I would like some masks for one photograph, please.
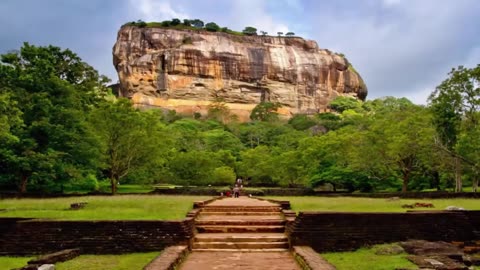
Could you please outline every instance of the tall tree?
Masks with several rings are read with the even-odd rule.
[[[439,148],[449,153],[452,157],[455,176],[455,191],[462,191],[461,167],[461,163],[463,159],[456,150],[458,139],[462,131],[462,126],[464,127],[463,131],[467,132],[471,129],[475,129],[479,125],[478,113],[480,109],[480,64],[475,67],[470,69],[460,66],[449,73],[449,77],[441,83],[429,97],[429,104],[434,116],[434,122],[438,136],[437,144]]]
[[[160,150],[166,150],[160,140],[166,137],[166,133],[162,133],[163,128],[159,121],[159,116],[155,117],[155,114],[141,112],[133,107],[130,101],[125,99],[120,99],[114,103],[105,103],[97,109],[92,112],[90,120],[102,142],[102,148],[104,167],[110,180],[112,194],[116,193],[118,184],[122,178],[135,171],[140,170],[153,163],[160,157]]]
[[[17,139],[2,152],[6,164],[6,169],[0,173],[6,175],[11,175],[16,181],[20,192],[26,192],[28,184],[32,182],[43,183],[58,183],[78,178],[90,173],[95,170],[98,156],[96,149],[97,142],[85,121],[86,112],[95,104],[101,101],[105,93],[107,79],[99,74],[90,66],[82,61],[76,54],[69,50],[63,50],[55,46],[39,47],[25,43],[20,51],[1,55],[0,74],[0,91],[7,94],[21,113],[21,119],[22,125],[18,125],[10,131]]]

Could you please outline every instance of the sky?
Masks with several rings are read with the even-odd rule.
[[[0,0],[0,53],[18,50],[24,42],[39,45],[53,45],[73,50],[85,61],[117,83],[118,78],[112,63],[112,50],[120,26],[126,22],[139,20],[150,21],[160,21],[175,18],[200,18],[206,23],[212,21],[235,30],[241,30],[246,26],[253,26],[270,34],[292,31],[299,36],[317,41],[319,46],[345,55],[365,81],[369,91],[367,100],[387,96],[406,97],[418,104],[426,104],[429,94],[445,79],[452,68],[461,65],[472,67],[480,63],[480,1],[476,0],[262,0]]]

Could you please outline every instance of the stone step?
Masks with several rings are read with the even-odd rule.
[[[209,220],[216,221],[226,221],[224,220],[231,221],[284,221],[285,219],[282,215],[278,214],[276,215],[231,215],[227,216],[217,215],[201,215],[197,216],[196,221],[205,221]]]
[[[272,249],[192,249],[192,251],[197,252],[289,252],[289,250],[285,248],[274,248]]]
[[[205,211],[207,212],[203,211],[202,210],[201,215],[215,215],[228,216],[232,216],[259,215],[278,215],[281,213],[276,211],[261,212],[257,212],[253,211],[249,212],[242,212],[238,211],[232,212],[227,212]]]
[[[285,231],[285,227],[282,225],[270,225],[266,226],[250,225],[199,225],[197,224],[196,228],[199,233],[261,233],[267,232],[272,233],[282,233]]]
[[[287,242],[288,240],[287,236],[282,233],[265,233],[261,234],[255,233],[244,233],[240,234],[228,233],[200,233],[195,236],[194,241],[197,242]]]
[[[241,206],[204,206],[206,207],[202,208],[202,212],[281,212],[281,208],[277,206],[266,206],[262,207],[248,206],[243,207]]]
[[[193,249],[267,249],[288,248],[288,242],[193,242]]]
[[[249,220],[223,220],[219,219],[215,220],[204,220],[200,219],[195,221],[196,226],[207,225],[213,225],[246,226],[267,226],[276,225],[281,226],[285,225],[286,221],[282,219],[259,220],[247,219]]]

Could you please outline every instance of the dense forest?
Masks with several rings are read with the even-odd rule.
[[[40,47],[25,43],[20,50],[2,55],[0,66],[0,190],[16,190],[20,192],[61,192],[70,187],[94,191],[101,182],[108,182],[114,194],[119,183],[168,183],[180,185],[228,185],[239,175],[248,180],[250,186],[315,187],[330,184],[337,190],[360,191],[402,191],[452,188],[460,192],[465,185],[477,187],[480,170],[480,65],[471,69],[462,67],[454,68],[430,95],[428,106],[416,105],[404,98],[387,97],[363,102],[347,97],[338,97],[330,105],[332,112],[313,115],[296,115],[288,120],[280,119],[275,110],[283,104],[261,103],[251,113],[252,122],[239,123],[222,100],[217,100],[210,105],[208,115],[180,116],[173,111],[151,110],[140,110],[133,107],[129,100],[115,98],[107,86],[108,80],[71,51],[52,46]]]

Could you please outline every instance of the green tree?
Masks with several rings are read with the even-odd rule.
[[[284,35],[286,36],[290,36],[288,37],[293,36],[296,34],[293,32],[288,32]]]
[[[258,147],[241,152],[240,159],[237,165],[238,170],[238,174],[243,176],[247,178],[251,178],[251,181],[249,181],[249,185],[258,186],[274,186],[278,183],[273,179],[272,175],[274,175],[275,168],[272,162],[272,158],[270,150],[267,146],[258,146]]]
[[[170,25],[173,26],[179,25],[181,24],[181,20],[177,18],[173,18],[175,19],[172,19]]]
[[[358,154],[353,156],[354,167],[363,170],[368,171],[370,176],[384,178],[395,177],[401,180],[403,193],[407,191],[408,185],[411,178],[414,173],[422,168],[423,161],[429,158],[425,153],[429,153],[429,149],[433,147],[434,130],[431,124],[431,119],[428,111],[424,108],[412,104],[410,107],[400,110],[384,111],[374,115],[366,131],[360,131],[363,135],[359,136],[360,144],[356,149]]]
[[[212,32],[216,32],[220,30],[220,28],[217,24],[213,22],[210,22],[206,24],[205,27],[206,30]]]
[[[99,155],[97,149],[98,142],[89,128],[85,120],[85,116],[92,106],[98,104],[106,94],[106,88],[105,84],[108,80],[83,61],[70,50],[63,50],[54,46],[38,47],[25,43],[19,52],[9,53],[1,56],[0,73],[1,91],[9,96],[10,104],[15,106],[12,111],[21,110],[21,125],[10,125],[10,132],[14,139],[8,144],[3,144],[4,150],[0,154],[5,162],[1,174],[15,180],[21,193],[26,192],[28,184],[35,183],[37,187],[49,185],[54,188],[61,187],[65,182],[81,178],[95,170]]]
[[[316,125],[318,121],[317,122],[314,118],[307,115],[301,114],[297,114],[290,118],[288,122],[294,129],[299,130],[306,130]]]
[[[257,29],[255,27],[247,26],[242,32],[243,34],[248,35],[257,35]]]
[[[190,21],[191,25],[196,28],[203,28],[204,26],[204,22],[202,20],[196,19],[194,19]]]
[[[340,96],[336,98],[329,104],[330,108],[340,113],[341,113],[346,110],[357,110],[362,107],[361,106],[361,102],[354,98],[350,97],[348,97]]]
[[[230,121],[232,116],[229,107],[227,106],[225,101],[221,98],[216,98],[213,102],[208,105],[208,118],[216,120],[222,123],[226,123]]]
[[[456,150],[458,139],[462,131],[462,125],[466,133],[470,129],[475,129],[478,124],[478,113],[480,106],[480,64],[474,68],[469,69],[461,66],[451,71],[448,78],[441,83],[429,97],[429,104],[434,116],[433,120],[438,134],[437,146],[451,155],[454,163],[455,183],[455,191],[462,191],[461,166],[462,158]]]
[[[168,163],[168,167],[172,177],[171,179],[175,184],[190,185],[204,185],[212,183],[212,174],[216,168],[223,166],[222,162],[218,159],[214,153],[206,151],[200,151],[194,150],[187,152],[177,152],[172,154]]]
[[[164,20],[166,21],[162,21],[161,24],[162,27],[170,27],[171,25],[171,21],[169,20]]]
[[[243,146],[240,140],[230,132],[220,129],[215,129],[211,130],[205,131],[200,135],[207,150],[209,151],[216,152],[222,150],[229,151],[237,156],[242,149],[243,151]]]
[[[304,163],[302,161],[301,156],[301,152],[297,151],[287,151],[273,157],[272,158],[272,167],[276,168],[273,172],[273,176],[276,182],[277,182],[284,186],[293,187],[304,186],[306,178]]]
[[[261,121],[273,121],[278,120],[278,115],[277,110],[281,107],[281,103],[266,102],[262,102],[255,106],[250,115],[250,119],[256,121],[256,120]]]
[[[212,175],[212,184],[216,186],[229,185],[231,185],[235,180],[236,175],[233,169],[233,168],[226,166],[222,166],[214,169]]]
[[[162,127],[156,116],[141,112],[134,108],[129,100],[119,99],[117,102],[104,104],[92,112],[91,118],[91,122],[102,142],[102,151],[103,155],[104,169],[107,173],[110,180],[112,194],[116,194],[117,186],[121,179],[131,173],[142,169],[158,160],[162,150],[161,145],[160,138],[167,134],[161,132]]]

